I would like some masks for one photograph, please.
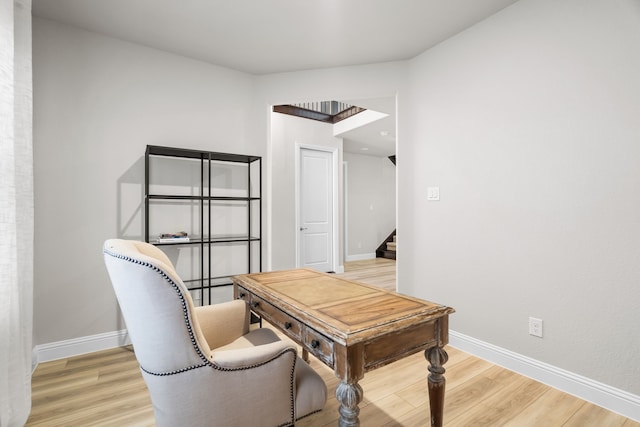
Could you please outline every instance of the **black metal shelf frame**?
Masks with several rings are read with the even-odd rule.
[[[252,247],[251,242],[258,242],[258,271],[262,271],[262,158],[258,156],[241,155],[161,146],[147,145],[145,153],[145,195],[144,199],[145,235],[145,241],[159,246],[195,245],[200,246],[200,278],[185,280],[185,283],[199,283],[198,287],[188,286],[189,290],[200,290],[200,302],[204,305],[204,292],[208,289],[208,304],[211,304],[211,289],[231,285],[230,276],[213,276],[211,259],[207,263],[207,269],[205,273],[205,248],[210,259],[212,245],[240,242],[247,242],[247,266],[246,271],[237,274],[252,273]],[[189,200],[198,202],[200,209],[200,229],[202,233],[205,229],[205,205],[207,209],[206,224],[209,235],[191,239],[187,242],[161,242],[150,240],[149,231],[149,204],[150,200]],[[153,156],[184,158],[200,160],[200,194],[195,196],[191,195],[150,194],[150,158]],[[238,236],[234,235],[211,235],[211,204],[218,201],[238,201],[247,203],[247,235]],[[212,162],[221,162],[242,163],[247,165],[247,197],[216,196],[212,194],[211,180]],[[252,164],[257,163],[258,171],[258,196],[252,196]],[[258,230],[253,230],[252,223],[252,202],[258,202]],[[228,283],[215,283],[213,282],[228,278]]]

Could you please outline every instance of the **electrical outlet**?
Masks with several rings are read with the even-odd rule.
[[[529,333],[530,335],[542,338],[543,336],[543,320],[537,318],[529,317]]]

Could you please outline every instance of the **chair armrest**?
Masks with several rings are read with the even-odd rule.
[[[271,343],[238,349],[214,351],[211,354],[211,362],[225,369],[248,369],[262,365],[279,358],[287,355],[292,356],[290,362],[286,361],[285,365],[292,373],[297,355],[297,351],[293,344],[284,340],[279,340]]]
[[[249,327],[250,311],[245,301],[241,300],[234,300],[227,302],[207,306],[195,307],[195,314],[201,330],[211,350],[227,344],[244,335],[249,332]]]
[[[214,420],[210,424],[230,426],[293,426],[296,408],[295,403],[296,378],[295,371],[297,359],[296,350],[291,343],[279,340],[271,343],[238,349],[220,350],[212,352],[210,359],[216,367],[212,369],[211,383],[215,384],[214,388],[220,389],[219,396],[208,402],[208,406],[223,405],[223,410],[218,409],[214,414],[218,414],[225,411],[239,412],[236,419],[228,417],[220,424],[215,416],[206,421]]]

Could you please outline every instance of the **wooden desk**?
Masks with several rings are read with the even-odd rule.
[[[449,357],[443,348],[448,342],[448,316],[454,309],[349,280],[342,279],[338,276],[307,269],[296,269],[234,276],[234,296],[248,302],[254,312],[278,328],[325,364],[333,369],[340,382],[336,390],[336,397],[340,404],[339,427],[358,426],[359,405],[364,393],[358,382],[367,372],[423,350],[429,363],[428,385],[432,426],[442,426],[445,382],[443,365]]]

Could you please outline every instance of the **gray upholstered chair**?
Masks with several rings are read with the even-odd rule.
[[[326,386],[317,373],[298,357],[294,345],[279,339],[271,329],[261,328],[249,331],[249,309],[244,301],[238,300],[210,306],[194,307],[189,293],[164,252],[150,244],[128,240],[112,239],[106,241],[103,249],[105,261],[145,381],[150,393],[157,425],[170,427],[183,426],[195,427],[202,426],[291,426],[298,419],[322,409],[326,402]]]

